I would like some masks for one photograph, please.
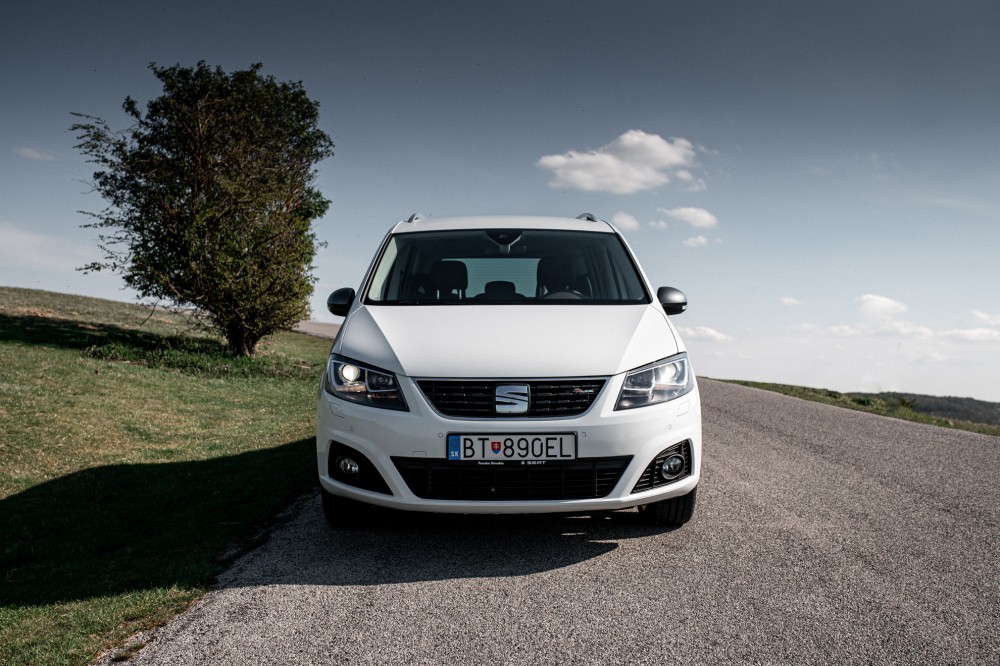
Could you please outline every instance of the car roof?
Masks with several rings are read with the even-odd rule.
[[[470,229],[497,229],[501,228],[524,229],[542,229],[615,233],[615,229],[608,222],[592,219],[568,218],[545,216],[478,216],[433,218],[414,215],[408,220],[399,223],[391,230],[394,234],[435,231]]]

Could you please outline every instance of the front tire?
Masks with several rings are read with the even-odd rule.
[[[644,505],[639,507],[639,516],[644,523],[655,526],[677,528],[682,526],[692,518],[695,509],[697,486],[685,495]]]
[[[347,498],[335,495],[321,488],[322,504],[324,516],[329,525],[336,528],[355,528],[365,526],[371,522],[373,507],[367,504]]]

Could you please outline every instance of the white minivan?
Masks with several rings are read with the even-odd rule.
[[[687,305],[685,294],[668,286],[654,292],[619,231],[588,214],[575,218],[493,216],[432,219],[415,215],[393,227],[383,241],[358,291],[339,288],[327,299],[330,312],[345,318],[332,347],[318,396],[317,458],[324,512],[331,525],[363,525],[374,505],[410,511],[462,513],[585,513],[638,507],[640,516],[651,524],[678,527],[692,518],[701,464],[701,409],[697,383],[684,346],[668,316],[682,313]]]

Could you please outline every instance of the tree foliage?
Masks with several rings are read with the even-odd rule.
[[[329,204],[314,187],[316,163],[332,154],[333,142],[318,126],[318,104],[308,98],[300,83],[281,82],[260,74],[261,64],[229,74],[200,62],[194,68],[149,66],[163,85],[163,95],[148,102],[144,111],[128,96],[122,107],[135,123],[124,132],[114,132],[103,119],[74,113],[81,121],[72,126],[80,143],[75,147],[101,168],[93,176],[93,185],[109,205],[86,226],[101,229],[100,245],[104,258],[82,269],[120,272],[126,284],[144,297],[196,309],[208,326],[222,334],[235,355],[252,355],[263,337],[306,318],[313,281],[311,264],[318,246],[311,222],[324,214]]]

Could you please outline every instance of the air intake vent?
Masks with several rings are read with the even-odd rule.
[[[500,465],[480,465],[474,462],[454,462],[437,459],[393,457],[392,461],[412,492],[420,498],[440,500],[508,500],[563,500],[599,498],[608,495],[613,489],[630,461],[632,456],[585,459],[562,463],[550,462],[538,466],[514,464]]]

